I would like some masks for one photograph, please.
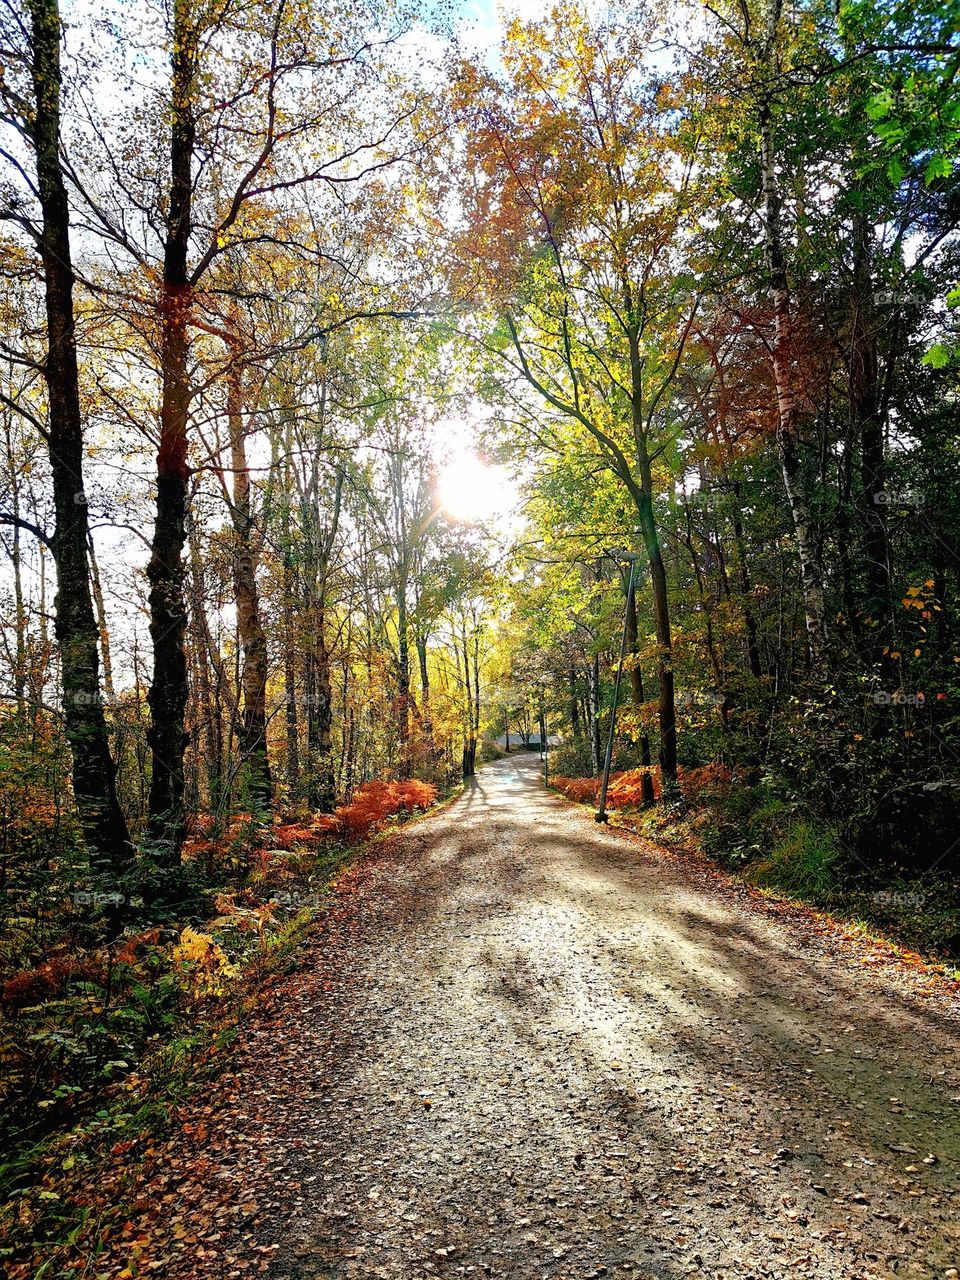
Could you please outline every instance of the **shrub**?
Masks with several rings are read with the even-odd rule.
[[[715,761],[703,766],[681,766],[678,772],[679,784],[684,798],[693,801],[719,798],[726,795],[732,779],[731,769]]]
[[[599,794],[600,779],[591,777],[585,778],[575,778],[563,776],[553,776],[550,784],[569,799],[578,803],[596,802]]]
[[[608,806],[612,808],[627,808],[640,807],[643,803],[643,781],[648,775],[652,779],[654,798],[659,799],[661,791],[658,771],[651,766],[629,769],[611,775],[607,798]]]
[[[338,825],[339,833],[350,839],[361,839],[373,830],[382,822],[401,811],[411,812],[415,809],[429,807],[437,799],[437,790],[432,784],[411,779],[402,781],[388,781],[374,780],[360,785],[355,791],[351,803],[337,808],[334,815]]]
[[[685,800],[715,801],[725,798],[730,787],[731,771],[723,765],[714,762],[704,766],[682,767],[678,770],[679,786]],[[648,775],[652,780],[654,799],[661,799],[661,782],[658,768],[651,766],[640,766],[611,772],[606,804],[611,808],[628,808],[641,807],[643,803],[643,780]],[[581,803],[598,800],[601,779],[596,777],[571,776],[560,774],[552,778],[552,785],[570,799]]]
[[[5,982],[0,990],[0,1003],[9,1008],[18,1008],[41,1004],[45,1001],[62,996],[68,985],[75,981],[102,983],[104,979],[104,965],[96,958],[83,958],[68,954],[49,957],[34,968],[19,972]]]
[[[611,773],[607,795],[607,805],[611,808],[628,808],[642,805],[643,778],[650,771],[643,767]],[[597,777],[573,778],[562,776],[553,776],[552,785],[569,799],[581,803],[598,803],[602,779]],[[659,795],[658,778],[653,774],[654,794]]]
[[[582,737],[563,742],[550,751],[550,764],[560,777],[575,779],[589,778],[593,773],[593,764],[592,751],[588,740]]]

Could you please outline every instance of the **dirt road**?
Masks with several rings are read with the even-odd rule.
[[[534,757],[517,757],[486,768],[463,800],[407,832],[366,891],[381,898],[382,913],[367,931],[353,978],[364,994],[347,1003],[321,1079],[300,1079],[312,1100],[301,1116],[309,1139],[300,1160],[301,1205],[275,1256],[271,1275],[302,1278],[459,1276],[532,1277],[786,1277],[949,1276],[960,1263],[960,1076],[955,1019],[945,1005],[866,970],[855,951],[829,953],[700,872],[601,829],[540,787]]]
[[[800,916],[782,919],[723,876],[596,826],[587,813],[542,790],[533,757],[514,757],[485,769],[463,798],[384,843],[343,878],[335,904],[303,967],[282,980],[247,1025],[232,1069],[207,1093],[188,1102],[171,1139],[141,1154],[123,1232],[84,1274],[229,1280],[258,1273],[280,1280],[420,1280],[465,1276],[511,1280],[626,1278],[951,1277],[960,1267],[960,1074],[957,1003],[906,966],[864,964],[875,957]]]

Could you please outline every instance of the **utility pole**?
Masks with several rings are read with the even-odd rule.
[[[548,747],[546,735],[546,724],[542,690],[541,691],[540,716],[539,715],[541,748],[543,757],[543,767],[544,785],[547,786],[549,781],[548,760]]]
[[[630,566],[624,618],[624,623],[614,690],[614,693],[598,808],[595,819],[599,824],[608,822],[606,803],[612,759],[616,719],[627,641],[627,621],[634,592],[637,554],[618,550],[610,552],[611,558],[629,562]]]

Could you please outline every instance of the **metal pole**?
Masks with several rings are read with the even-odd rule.
[[[614,690],[614,694],[609,731],[605,755],[603,774],[598,809],[594,819],[599,823],[607,823],[606,801],[611,768],[617,710],[627,642],[627,619],[634,590],[636,563],[636,558],[631,558],[623,630]]]
[[[548,768],[548,749],[546,737],[546,726],[545,715],[542,703],[541,702],[540,715],[540,727],[541,747],[543,755],[543,765],[544,785],[547,786],[549,781]]]

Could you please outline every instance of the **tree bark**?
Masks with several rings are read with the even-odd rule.
[[[569,699],[569,716],[572,736],[576,741],[580,736],[580,721],[576,671],[574,666],[571,662],[568,667]]]
[[[885,498],[884,419],[879,381],[879,365],[876,337],[872,316],[873,306],[867,220],[861,212],[854,216],[853,242],[854,310],[850,349],[849,394],[854,431],[860,440],[863,537],[866,586],[865,613],[875,625],[872,638],[876,647],[886,643],[890,633],[891,596]]]
[[[677,778],[677,747],[675,697],[670,610],[666,574],[653,503],[653,481],[647,441],[648,424],[644,411],[644,384],[639,329],[633,328],[628,336],[631,371],[631,410],[635,449],[639,473],[639,486],[634,476],[624,472],[621,476],[637,507],[649,569],[655,630],[657,639],[658,715],[660,734],[659,759],[662,779],[666,783],[675,783]],[[634,308],[632,290],[625,284],[624,295],[630,313]]]
[[[329,648],[327,643],[325,602],[321,597],[313,611],[313,633],[307,664],[308,714],[308,745],[311,763],[308,796],[309,803],[322,812],[332,812],[336,802],[335,781],[331,751],[332,743],[333,706]]]
[[[203,735],[203,754],[206,777],[206,802],[214,811],[219,806],[222,795],[224,778],[222,740],[222,728],[214,693],[209,652],[210,640],[204,606],[205,591],[199,549],[192,533],[190,539],[191,596],[190,605],[190,632],[193,650],[195,675],[195,701]]]
[[[811,664],[817,670],[821,665],[825,633],[825,609],[821,570],[816,558],[813,520],[803,475],[799,404],[795,381],[794,329],[791,311],[791,299],[783,245],[781,201],[777,179],[772,107],[768,97],[761,105],[759,116],[761,152],[761,174],[766,282],[773,313],[774,333],[772,360],[777,402],[777,422],[776,439],[780,468],[792,522],[800,566],[806,628]],[[776,34],[780,11],[780,0],[768,0],[767,33],[767,57],[769,67],[774,68]]]
[[[602,762],[602,750],[599,718],[600,714],[600,664],[598,656],[594,656],[588,670],[590,717],[590,735],[592,759],[594,775],[600,776]]]
[[[157,457],[156,519],[148,569],[150,630],[153,647],[153,677],[149,693],[151,766],[148,830],[162,863],[178,866],[185,831],[184,788],[185,715],[188,691],[185,643],[187,621],[183,565],[190,471],[188,463],[188,420],[190,404],[188,326],[193,292],[187,269],[192,207],[192,168],[195,134],[193,99],[197,57],[196,35],[190,20],[190,0],[174,0],[170,151],[171,173],[160,304],[162,385],[160,435]]]
[[[299,647],[295,623],[296,605],[296,580],[290,517],[290,507],[293,491],[293,479],[290,462],[293,450],[292,414],[287,413],[285,417],[283,443],[283,487],[281,501],[282,566],[281,573],[286,748],[285,779],[289,802],[296,802],[300,797],[299,720],[297,698],[297,658]],[[274,438],[272,464],[275,471],[280,467],[278,441]]]
[[[304,680],[307,709],[307,745],[309,760],[309,773],[306,785],[308,803],[324,812],[332,811],[336,802],[336,781],[332,751],[333,704],[327,617],[330,565],[339,525],[344,473],[338,472],[329,526],[321,530],[316,527],[315,514],[318,510],[318,479],[315,472],[309,490],[311,501],[302,500],[308,547],[306,570],[304,578],[304,599],[309,639],[304,667]]]
[[[651,480],[645,449],[640,458],[642,487],[637,502],[645,548],[648,556],[655,630],[658,647],[658,716],[660,732],[659,762],[663,779],[667,782],[677,782],[677,745],[675,703],[675,687],[672,656],[672,642],[669,601],[666,574],[653,507]]]
[[[626,600],[626,621],[627,647],[632,659],[630,670],[632,701],[635,708],[641,708],[645,700],[642,673],[639,659],[638,630],[638,618],[636,604],[636,591],[628,592]],[[640,747],[641,763],[645,771],[641,786],[641,798],[643,806],[653,805],[655,798],[651,769],[652,761],[649,737],[645,728],[641,727],[639,743]],[[625,582],[624,586],[626,591],[629,582]]]
[[[418,659],[421,689],[421,704],[424,740],[430,762],[434,762],[434,744],[430,686],[428,664],[427,635],[418,634],[415,639]]]
[[[228,377],[227,410],[232,472],[232,492],[231,513],[234,530],[233,583],[243,667],[241,681],[243,700],[238,737],[240,758],[247,770],[247,786],[252,804],[261,809],[269,808],[272,797],[272,783],[267,746],[266,691],[268,672],[268,645],[262,622],[256,575],[258,555],[255,545],[243,412],[243,368],[234,343]]]
[[[462,776],[465,781],[475,775],[476,745],[476,737],[474,703],[471,679],[469,648],[465,624],[462,631],[463,680],[466,703],[466,727],[462,763]]]
[[[299,738],[299,722],[297,702],[297,647],[294,620],[294,590],[291,552],[285,536],[282,577],[283,607],[284,669],[286,760],[285,776],[288,795],[292,802],[298,797],[300,781]]]
[[[746,554],[742,522],[736,505],[732,520],[737,562],[736,567],[739,578],[739,586],[742,599],[742,607],[745,625],[748,663],[752,677],[757,680],[763,676],[758,643],[757,624],[750,598],[752,594],[752,588]]]
[[[109,630],[103,593],[93,538],[88,536],[88,546],[92,593],[99,636],[103,671],[103,682],[107,705],[114,705],[116,701]]]
[[[83,482],[83,437],[76,342],[68,202],[59,155],[61,68],[60,63],[61,20],[57,0],[29,0],[32,29],[32,74],[36,106],[31,132],[36,154],[37,182],[43,220],[40,244],[44,273],[48,347],[45,369],[49,404],[49,455],[53,484],[56,530],[53,548],[58,581],[55,630],[60,649],[65,728],[72,754],[73,790],[92,869],[117,876],[129,868],[134,852],[117,796],[115,766],[110,753],[108,732],[100,693],[98,632],[90,591],[88,552],[89,529]]]
[[[406,778],[410,776],[411,769],[410,748],[410,677],[409,624],[407,598],[407,583],[404,575],[398,584],[397,599],[398,663],[398,683],[397,716],[400,751],[400,776]]]
[[[8,409],[3,410],[6,458],[8,465],[5,481],[9,488],[13,522],[11,532],[11,565],[13,576],[15,624],[15,653],[13,659],[13,685],[19,719],[25,724],[27,712],[27,676],[28,672],[27,619],[23,588],[21,534],[21,506],[20,502],[21,480],[15,460],[12,432],[12,412]]]

